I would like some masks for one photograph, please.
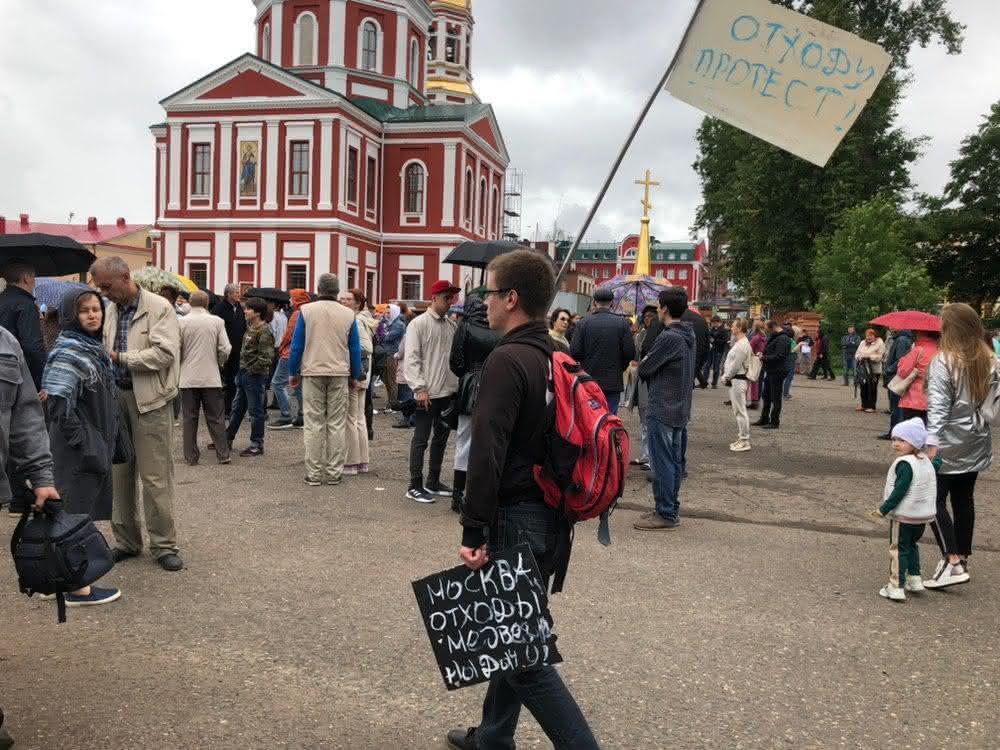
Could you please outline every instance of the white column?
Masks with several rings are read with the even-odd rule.
[[[454,248],[451,246],[439,247],[439,270],[437,279],[425,279],[425,284],[432,284],[438,279],[442,279],[453,280],[455,265],[443,262]]]
[[[337,273],[340,284],[342,290],[346,289],[347,277],[347,235],[342,232],[339,236],[339,248]]]
[[[444,61],[445,57],[445,41],[447,37],[447,23],[444,19],[438,22],[437,27],[438,31],[436,39],[436,43],[435,60]]]
[[[444,148],[444,172],[443,177],[444,191],[442,217],[442,226],[455,226],[456,173],[457,143],[445,143]]]
[[[332,209],[331,196],[332,172],[332,162],[333,122],[332,118],[321,118],[320,157],[320,190],[318,210],[327,211]]]
[[[313,291],[316,288],[319,275],[330,272],[331,254],[330,234],[325,231],[317,233],[315,237],[314,263],[315,277],[311,280]]]
[[[330,0],[329,7],[330,28],[329,33],[329,66],[345,66],[346,25],[346,0]]]
[[[220,157],[219,194],[218,210],[230,210],[232,198],[232,123],[225,122],[220,124],[220,139],[217,145]]]
[[[167,171],[166,144],[157,144],[157,153],[159,176],[158,184],[159,194],[159,199],[157,207],[157,219],[164,217],[167,201]]]
[[[226,284],[230,283],[229,275],[231,267],[230,256],[230,233],[226,231],[216,231],[215,238],[214,287],[213,291],[221,295]]]
[[[281,66],[282,62],[283,17],[283,6],[284,0],[273,0],[271,16],[271,58],[270,62],[275,65]]]
[[[271,287],[275,286],[276,269],[277,259],[276,232],[261,232],[261,266],[259,270],[260,276],[260,285],[263,287]]]
[[[267,177],[264,210],[274,210],[278,209],[277,200],[278,172],[278,151],[279,147],[278,132],[279,120],[267,120],[266,124],[267,162]]]
[[[172,271],[178,273],[182,272],[178,269],[179,261],[179,232],[175,231],[169,231],[164,233],[164,256],[163,261],[165,270]]]
[[[407,44],[409,24],[409,17],[404,11],[397,11],[396,26],[395,63],[395,79],[404,81],[408,81],[408,63]]]
[[[175,124],[170,126],[170,145],[169,162],[170,182],[168,210],[180,210],[181,178],[180,180],[182,152],[181,150],[183,125]]]

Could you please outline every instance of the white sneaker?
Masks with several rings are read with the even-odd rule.
[[[750,451],[752,447],[748,441],[739,440],[730,445],[730,450],[734,452],[743,452]]]
[[[940,566],[934,577],[924,581],[924,587],[931,589],[941,589],[950,586],[964,583],[970,581],[970,576],[963,565],[960,562],[955,564],[947,564]]]
[[[906,575],[905,590],[914,593],[921,593],[925,591],[921,575]]]
[[[359,472],[357,466],[344,466],[342,474],[346,476],[353,476],[358,475]]]
[[[895,587],[887,584],[880,589],[879,595],[890,600],[902,602],[906,600],[906,597],[904,589],[900,587]]]

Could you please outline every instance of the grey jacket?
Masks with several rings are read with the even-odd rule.
[[[14,336],[0,327],[0,502],[8,502],[12,496],[8,477],[16,475],[28,480],[36,487],[54,487],[53,465],[43,411],[28,367],[21,348]]]
[[[929,369],[928,392],[928,445],[939,446],[938,456],[942,462],[940,474],[957,474],[984,471],[990,467],[992,460],[991,428],[975,414],[979,406],[972,403],[971,395],[965,382],[957,383],[951,368],[942,354],[938,354],[932,360]]]

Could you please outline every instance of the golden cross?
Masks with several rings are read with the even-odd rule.
[[[652,206],[650,199],[650,188],[656,186],[660,186],[661,183],[651,180],[651,170],[647,169],[646,171],[644,180],[636,180],[635,184],[645,186],[645,193],[642,203],[644,210],[643,218],[648,218],[648,213]]]

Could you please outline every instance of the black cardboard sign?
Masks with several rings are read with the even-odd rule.
[[[487,681],[495,674],[515,672],[561,662],[562,658],[556,648],[547,606],[547,596],[538,566],[527,544],[520,544],[492,557],[490,563],[478,571],[473,571],[463,565],[413,582],[414,591],[433,650],[447,689],[453,690]]]

